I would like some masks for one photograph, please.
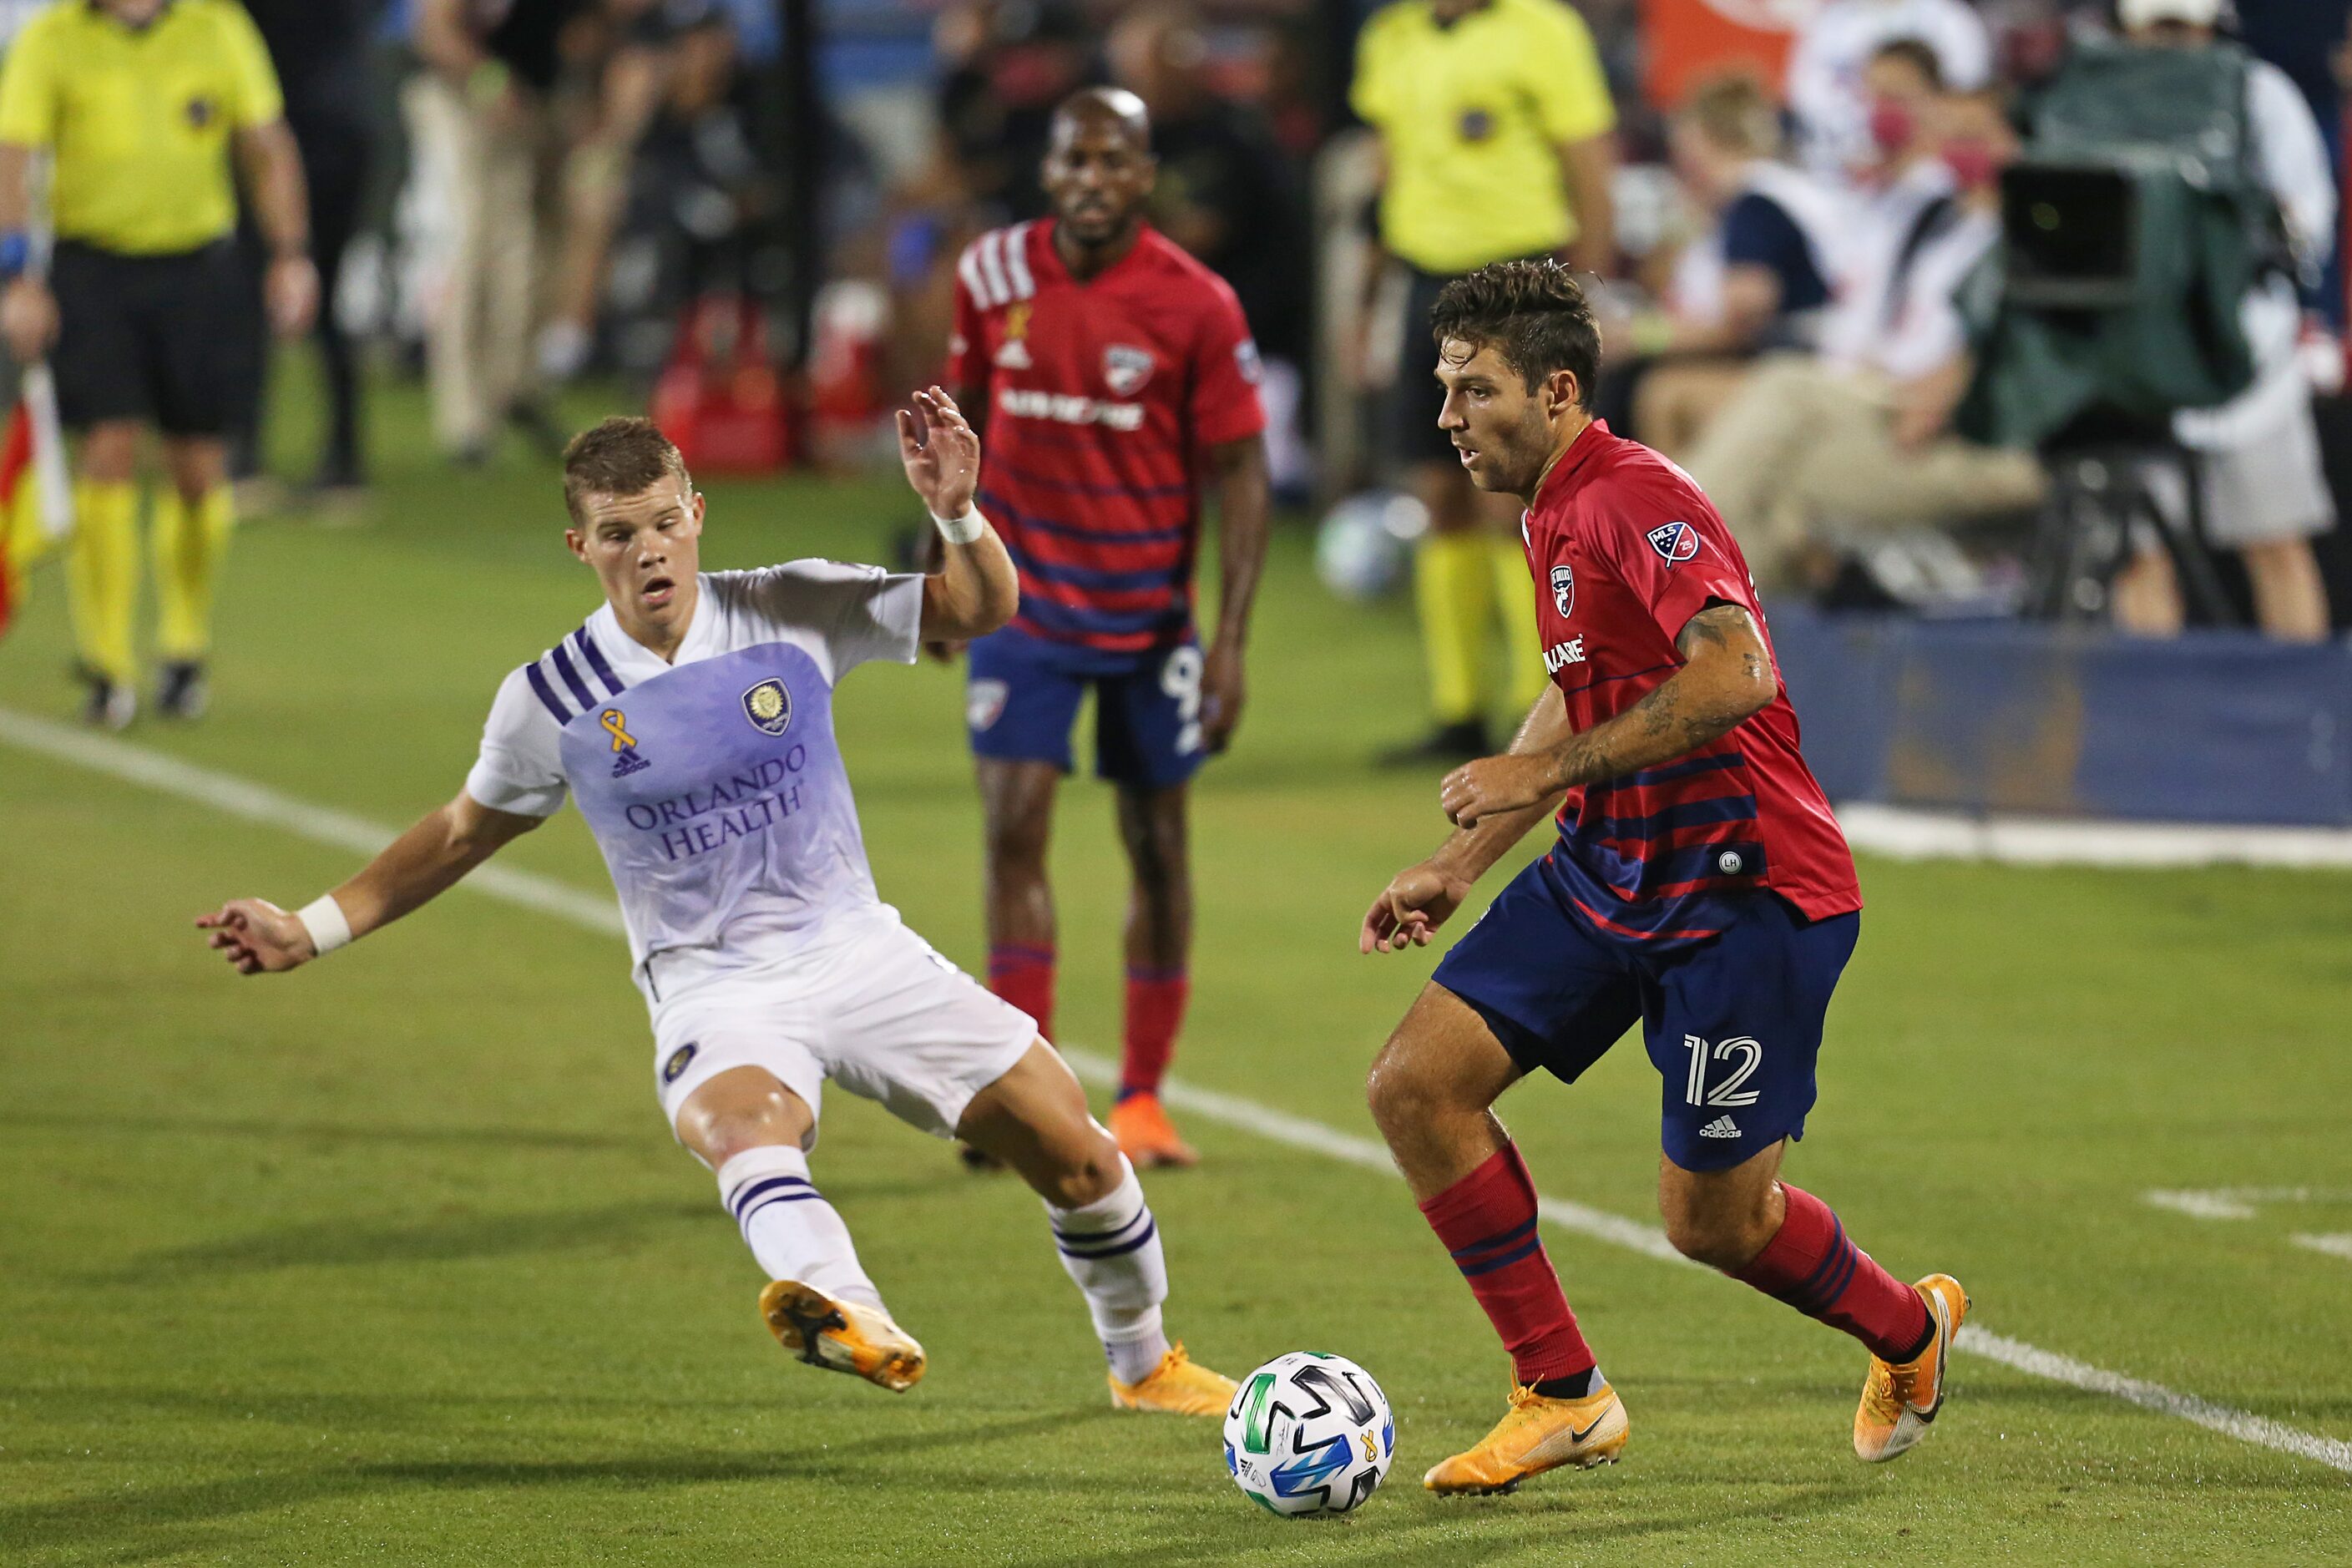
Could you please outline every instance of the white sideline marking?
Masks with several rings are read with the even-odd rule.
[[[356,816],[303,803],[258,784],[105,736],[0,708],[0,745],[12,745],[354,853],[371,854],[395,837],[390,829]],[[2352,1472],[2352,1445],[2074,1360],[1970,1325],[1957,1337],[1954,1347],[2042,1379],[2114,1397],[2246,1442]],[[1383,1145],[1236,1096],[1171,1081],[1162,1094],[1177,1109],[1293,1147],[1391,1176],[1398,1174]],[[534,874],[485,866],[462,884],[503,900],[551,914],[600,933],[622,931],[616,904]],[[1542,1197],[1538,1213],[1554,1226],[1676,1264],[1686,1264],[1658,1228],[1569,1201]],[[1101,1083],[1116,1077],[1114,1064],[1091,1053],[1067,1049],[1066,1055],[1081,1076]]]
[[[1903,859],[1962,858],[2034,866],[2074,865],[2138,868],[2232,864],[2294,868],[2352,868],[2352,831],[2251,826],[2123,822],[1999,816],[1984,817],[1854,803],[1837,809],[1837,819],[1853,847]]]
[[[2294,1234],[2291,1238],[2295,1245],[2352,1261],[2352,1234],[2336,1233],[2333,1234]]]
[[[2307,1187],[2242,1187],[2199,1190],[2152,1189],[2143,1194],[2143,1200],[2153,1206],[2166,1208],[2197,1218],[2211,1220],[2244,1220],[2253,1218],[2258,1205],[2268,1204],[2322,1204],[2352,1203],[2352,1190],[2318,1189]]]

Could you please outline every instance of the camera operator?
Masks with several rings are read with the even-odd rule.
[[[2255,361],[2255,380],[2246,391],[2220,407],[2184,411],[2175,417],[2175,435],[2200,457],[2206,535],[2211,543],[2240,552],[2251,584],[2257,622],[2266,634],[2285,640],[2317,641],[2328,635],[2328,605],[2310,540],[2335,526],[2335,510],[2324,476],[2309,389],[2295,358],[2301,312],[2294,279],[2279,270],[2257,286],[2242,307],[2242,323]],[[2278,204],[2294,265],[2315,274],[2332,249],[2336,204],[2322,135],[2305,100],[2285,74],[2269,63],[2251,58],[2245,84],[2254,172]],[[2116,625],[2144,634],[2170,635],[2182,626],[2184,605],[2169,555],[2149,538],[2115,582]],[[2215,49],[2221,0],[2117,0],[2117,18],[2127,42],[2141,48]]]

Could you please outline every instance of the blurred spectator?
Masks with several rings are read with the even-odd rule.
[[[721,136],[733,122],[708,118],[724,107],[736,68],[732,36],[726,16],[712,0],[600,0],[583,18],[568,56],[580,91],[563,107],[560,235],[548,319],[538,338],[537,374],[547,384],[568,380],[583,371],[592,354],[611,244],[630,195],[632,169],[643,140],[659,114],[681,110],[692,122],[708,122]],[[733,217],[696,200],[699,226],[733,225]],[[709,184],[698,181],[678,193],[682,204],[709,192]]]
[[[1759,581],[1766,589],[1822,586],[1836,559],[1827,541],[1841,524],[1874,528],[1927,525],[2029,509],[2042,500],[2047,479],[2031,454],[1976,446],[1949,434],[1948,424],[1972,370],[1955,290],[2000,236],[1997,166],[2007,151],[2005,126],[1989,96],[1944,92],[1934,52],[1917,39],[1882,44],[1864,72],[1878,161],[1869,174],[1869,197],[1856,216],[1851,279],[1824,323],[1822,356],[1773,355],[1763,360],[1692,449],[1686,465],[1738,537]]]
[[[1813,347],[1838,274],[1835,259],[1846,223],[1845,204],[1827,184],[1779,162],[1781,137],[1778,110],[1754,79],[1738,74],[1701,86],[1668,125],[1671,161],[1685,201],[1707,225],[1677,257],[1663,309],[1638,314],[1612,334],[1611,350],[1630,343],[1632,354],[1612,352],[1602,375],[1603,413],[1619,429],[1678,458],[1743,377],[1748,357],[1762,350]],[[1617,426],[1630,403],[1632,418]]]
[[[675,40],[665,97],[638,150],[632,198],[663,244],[662,294],[672,304],[714,290],[736,294],[751,293],[751,237],[753,222],[774,205],[772,174],[760,160],[739,93],[736,36],[731,26],[713,20],[683,33]],[[844,145],[842,154],[854,157],[855,148]]]
[[[371,40],[381,0],[244,0],[271,55],[284,89],[286,116],[300,152],[310,205],[312,254],[320,277],[321,300],[314,329],[327,404],[326,429],[312,484],[321,494],[350,492],[363,483],[360,377],[355,347],[334,309],[344,256],[359,228],[373,152]],[[231,437],[245,474],[258,470],[268,368],[268,353],[257,351],[247,399]]]
[[[2256,55],[2283,70],[2304,95],[2325,142],[2338,189],[2343,188],[2345,97],[2336,58],[2346,44],[2352,23],[2352,0],[2242,0],[2237,7],[2243,41]],[[2340,335],[2347,325],[2343,258],[2340,246],[2331,252],[2321,279],[2307,296],[2332,331]]]
[[[2323,470],[2309,391],[2295,353],[2301,317],[2295,276],[2275,268],[2246,300],[2241,320],[2257,365],[2253,385],[2218,409],[2184,412],[2174,421],[2179,440],[2200,453],[2205,531],[2210,542],[2239,551],[2248,571],[2258,624],[2273,637],[2321,641],[2328,632],[2327,595],[2309,541],[2335,526],[2335,510]],[[2315,276],[2333,248],[2337,204],[2325,144],[2305,99],[2284,71],[2215,37],[2221,0],[2118,0],[2117,15],[2129,42],[2146,47],[2228,51],[2245,61],[2245,104],[2256,171],[2278,203],[2294,265]],[[2116,619],[2128,629],[2165,635],[2181,627],[2184,609],[2169,556],[2150,541],[2116,583]]]
[[[446,454],[463,463],[482,462],[505,422],[529,414],[538,388],[530,354],[558,152],[551,100],[562,71],[562,35],[591,0],[417,0],[413,41],[425,67],[408,85],[404,97],[418,161],[438,169],[437,187],[447,195],[449,232],[439,298],[428,311],[427,363],[436,437]]]
[[[1087,79],[1093,45],[1083,21],[1068,0],[966,0],[943,10],[934,29],[934,47],[943,68],[938,92],[938,109],[947,159],[966,192],[991,210],[991,221],[1045,216],[1048,205],[1035,177],[1046,150],[1054,108]]]
[[[1971,91],[1988,85],[1992,67],[1991,41],[1984,20],[1966,0],[1825,0],[1802,26],[1790,58],[1786,79],[1789,108],[1796,124],[1801,162],[1818,172],[1836,178],[1873,162],[1872,106],[1865,80],[1867,65],[1883,45],[1896,39],[1914,39],[1932,52],[1940,79],[1956,90]]]
[[[1196,16],[1188,5],[1170,0],[1129,11],[1108,34],[1107,52],[1113,79],[1139,95],[1150,111],[1158,176],[1150,205],[1150,220],[1164,234],[1223,277],[1235,290],[1265,362],[1260,393],[1267,405],[1269,458],[1278,489],[1300,488],[1306,457],[1297,429],[1301,363],[1309,349],[1308,251],[1304,197],[1288,156],[1256,116],[1212,90],[1208,79],[1209,51]]]
[[[1395,0],[1368,21],[1360,36],[1350,105],[1379,133],[1386,167],[1379,211],[1380,243],[1410,270],[1406,321],[1391,397],[1397,424],[1392,443],[1432,522],[1416,556],[1416,589],[1435,728],[1422,741],[1384,759],[1402,764],[1472,758],[1491,752],[1483,668],[1499,603],[1514,664],[1505,696],[1517,709],[1530,704],[1546,679],[1514,510],[1482,503],[1446,434],[1438,428],[1429,315],[1437,292],[1450,279],[1496,260],[1565,252],[1582,268],[1608,272],[1616,259],[1611,194],[1615,113],[1589,27],[1560,0]],[[1351,336],[1359,342],[1374,336],[1368,322]]]

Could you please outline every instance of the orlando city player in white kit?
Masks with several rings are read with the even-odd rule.
[[[658,1094],[680,1142],[716,1173],[722,1199],[768,1276],[760,1310],[779,1342],[807,1362],[902,1392],[923,1375],[924,1351],[889,1315],[840,1217],[811,1181],[809,1162],[826,1081],[874,1100],[923,1131],[960,1138],[1011,1164],[1045,1199],[1053,1238],[1105,1344],[1115,1405],[1199,1415],[1222,1415],[1235,1386],[1168,1342],[1160,1321],[1167,1279],[1160,1241],[1134,1171],[1087,1110],[1080,1086],[1030,1019],[948,963],[877,897],[831,720],[837,681],[866,659],[911,663],[924,640],[983,637],[1012,618],[1018,581],[1003,544],[972,506],[981,444],[949,396],[934,387],[898,417],[905,470],[948,542],[942,571],[922,577],[814,560],[736,574],[697,570],[705,508],[675,448],[647,420],[613,418],[576,437],[565,454],[566,543],[598,575],[607,604],[554,648],[506,678],[465,788],[341,886],[298,912],[241,898],[196,921],[241,973],[295,969],[414,910],[575,797],[606,858],[629,931],[635,977],[651,1009]]]

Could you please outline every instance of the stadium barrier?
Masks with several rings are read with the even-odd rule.
[[[2352,827],[2352,644],[2284,646],[2245,632],[2205,631],[2161,641],[2044,624],[1832,616],[1789,607],[1773,611],[1771,635],[1802,725],[1806,756],[1832,800],[1969,814],[2322,827]]]

